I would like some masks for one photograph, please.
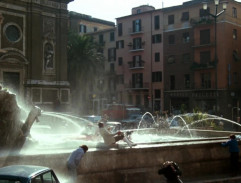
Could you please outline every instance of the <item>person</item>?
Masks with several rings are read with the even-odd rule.
[[[77,149],[72,152],[69,157],[67,161],[67,168],[72,181],[72,182],[76,182],[77,178],[77,169],[79,165],[80,161],[84,155],[88,150],[88,146],[84,145],[81,146]]]
[[[131,147],[137,145],[135,144],[127,138],[123,132],[119,131],[115,133],[111,133],[110,131],[106,129],[103,122],[99,122],[98,124],[99,128],[100,135],[101,135],[103,139],[105,144],[108,145],[112,145],[121,140],[122,140],[127,143],[130,148],[133,148]]]
[[[239,166],[239,151],[240,151],[238,146],[238,142],[235,135],[234,134],[230,134],[229,139],[228,141],[222,143],[220,144],[224,147],[228,147],[227,146],[229,147],[230,157],[230,166],[231,176],[236,176],[238,174]]]
[[[180,175],[181,177],[182,173],[179,167],[176,162],[171,161],[167,161],[162,164],[162,168],[158,170],[158,174],[161,175],[163,174],[166,178],[167,179],[167,183],[183,183],[181,179],[180,180]]]

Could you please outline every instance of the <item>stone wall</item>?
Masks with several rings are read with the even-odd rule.
[[[131,149],[127,148],[123,149],[111,149],[107,150],[101,149],[90,149],[82,160],[79,169],[79,180],[83,183],[98,183],[102,182],[115,183],[123,183],[136,182],[140,183],[157,182],[162,182],[164,176],[159,176],[157,172],[163,162],[169,160],[176,161],[179,165],[183,172],[182,180],[188,180],[193,179],[200,180],[198,178],[213,175],[220,175],[228,172],[229,164],[229,155],[228,148],[221,147],[220,143],[228,139],[217,139],[219,140],[191,141],[185,143],[181,142],[173,143],[145,144],[139,145]],[[4,164],[29,164],[47,166],[53,168],[59,177],[63,177],[67,175],[65,164],[70,152],[68,153],[63,153],[44,155],[27,155],[19,157],[8,157],[8,161]],[[0,158],[0,162],[4,162],[4,157]]]

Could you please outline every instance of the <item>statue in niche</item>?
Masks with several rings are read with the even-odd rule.
[[[53,69],[54,65],[54,62],[53,64],[54,60],[53,61],[54,56],[53,45],[50,43],[46,43],[44,49],[44,67],[46,70],[49,69]]]

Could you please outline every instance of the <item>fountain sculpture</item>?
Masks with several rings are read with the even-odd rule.
[[[21,110],[16,101],[16,95],[4,89],[0,85],[0,127],[1,125],[0,132],[1,136],[0,141],[0,149],[3,150],[20,151],[22,147],[25,142],[27,136],[28,136],[32,126],[35,120],[38,121],[38,116],[42,115],[41,114],[41,109],[36,106],[33,107],[29,113],[27,118],[26,118],[25,122],[20,121],[20,116]]]

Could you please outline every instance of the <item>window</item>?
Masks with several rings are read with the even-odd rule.
[[[240,61],[240,58],[238,54],[237,50],[233,50],[233,57],[234,61],[237,61],[235,62]]]
[[[168,43],[171,44],[175,44],[175,35],[169,35],[168,38]]]
[[[201,18],[209,17],[210,8],[208,6],[207,10],[201,9],[199,10],[199,14]]]
[[[174,75],[170,75],[170,89],[173,90],[175,89],[175,76]]]
[[[118,26],[118,36],[122,36],[123,32],[122,31],[122,23],[119,23]]]
[[[141,13],[141,9],[137,9],[137,14]]]
[[[141,96],[140,95],[136,95],[136,106],[140,106],[141,104]]]
[[[79,33],[86,33],[87,31],[86,25],[80,24],[79,27]]]
[[[160,71],[158,72],[152,72],[152,82],[162,82],[162,72]]]
[[[237,40],[237,29],[233,29],[233,39],[236,40]]]
[[[157,89],[154,90],[154,95],[156,99],[160,99],[161,97],[161,90]]]
[[[233,18],[237,18],[237,10],[234,6],[232,9],[232,16]]]
[[[183,43],[189,43],[190,41],[190,39],[189,32],[185,32],[185,34],[184,32],[182,36],[183,40]]]
[[[133,56],[133,67],[143,67],[142,62],[141,55],[137,55]]]
[[[207,30],[201,30],[200,33],[200,45],[209,44],[210,42],[210,29],[205,29]]]
[[[132,87],[135,88],[142,88],[143,86],[143,74],[141,73],[134,73],[136,74],[132,74]]]
[[[121,40],[116,42],[116,47],[117,49],[124,48],[124,40]]]
[[[190,53],[185,53],[182,55],[182,59],[183,63],[189,63],[190,61]]]
[[[160,20],[159,15],[156,15],[154,18],[154,26],[155,30],[161,29],[160,28]]]
[[[190,75],[189,74],[185,74],[184,77],[184,82],[185,88],[190,88]]]
[[[141,21],[139,18],[138,20],[134,20],[133,23],[133,32],[140,32],[141,30]]]
[[[189,12],[183,12],[182,15],[181,21],[188,21],[189,19]]]
[[[43,177],[43,182],[48,182],[55,183],[58,181],[56,180],[55,179],[51,172],[48,172],[42,175]]]
[[[210,56],[210,51],[202,51],[204,52],[200,52],[200,63],[203,64],[207,64],[211,61]]]
[[[116,64],[112,63],[110,65],[110,72],[113,72],[111,73],[115,72],[115,65]]]
[[[123,75],[119,75],[117,76],[118,80],[118,84],[124,84],[124,76]]]
[[[115,41],[115,33],[114,32],[110,32],[110,41]]]
[[[99,36],[99,43],[102,44],[104,43],[104,36],[105,35],[101,34]]]
[[[108,61],[110,62],[111,61],[115,61],[116,59],[116,49],[114,48],[109,48],[108,51]]]
[[[175,56],[174,55],[170,55],[167,60],[168,65],[169,64],[171,64],[175,63]]]
[[[153,44],[157,43],[161,43],[162,41],[162,35],[160,34],[155,34],[157,35],[152,35],[152,42]]]
[[[234,84],[238,84],[238,76],[237,72],[234,72],[233,75],[233,80]]]
[[[123,57],[118,57],[118,65],[121,66],[122,66],[123,62]]]
[[[8,25],[5,30],[5,34],[7,39],[9,40],[7,41],[14,42],[18,42],[20,39],[22,35],[21,36],[21,32],[18,26],[16,25],[10,24],[12,25]]]
[[[140,38],[134,38],[133,41],[133,49],[141,49],[142,47],[142,39]]]
[[[128,102],[129,104],[133,104],[133,100],[132,95],[128,95]]]
[[[174,15],[168,15],[168,25],[174,24]]]
[[[160,62],[160,54],[161,53],[157,52],[155,54],[155,62]]]
[[[211,74],[209,73],[202,73],[201,76],[201,87],[207,89],[207,88],[211,88]]]
[[[94,27],[94,32],[97,32],[98,30],[98,28],[96,27]]]

